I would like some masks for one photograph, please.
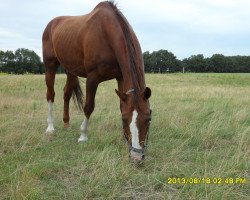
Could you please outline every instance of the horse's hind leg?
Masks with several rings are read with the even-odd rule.
[[[77,76],[73,75],[69,73],[67,73],[67,80],[66,84],[64,88],[64,115],[63,113],[64,128],[68,128],[69,126],[69,119],[70,121],[69,112],[69,104],[73,91],[77,86],[79,84]]]
[[[54,129],[53,120],[53,106],[55,94],[54,87],[55,76],[58,65],[59,64],[57,60],[53,60],[47,61],[46,60],[44,61],[46,70],[45,75],[45,79],[47,87],[47,93],[48,111],[48,119],[47,117],[48,126],[46,130],[46,132],[52,132],[56,129]]]

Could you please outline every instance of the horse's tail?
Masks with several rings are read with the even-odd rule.
[[[83,112],[84,110],[84,95],[81,88],[79,83],[79,79],[77,77],[77,84],[73,91],[73,94],[72,94],[75,105],[77,105],[78,109]]]

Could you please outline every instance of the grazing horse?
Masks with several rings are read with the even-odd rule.
[[[80,16],[64,16],[58,17],[49,22],[43,34],[42,40],[43,46],[43,60],[46,68],[45,77],[47,88],[48,114],[48,127],[46,132],[54,132],[53,120],[54,84],[57,67],[60,65],[65,69],[67,76],[67,80],[64,89],[64,113],[63,118],[65,127],[69,127],[69,102],[72,94],[74,94],[80,108],[82,108],[86,117],[80,127],[80,134],[79,142],[83,142],[87,141],[87,129],[90,117],[95,105],[95,96],[98,84],[104,81],[112,79],[116,79],[118,83],[118,90],[115,90],[120,99],[120,108],[122,116],[124,135],[129,147],[129,154],[131,159],[136,162],[144,160],[144,151],[151,119],[151,112],[148,99],[151,95],[151,89],[145,86],[144,68],[143,59],[140,45],[136,36],[132,28],[124,16],[112,1],[106,1],[98,4],[93,11],[88,14]],[[83,105],[83,94],[80,88],[78,77],[86,77],[86,98],[85,105]]]

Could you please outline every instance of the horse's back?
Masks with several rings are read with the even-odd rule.
[[[108,37],[107,32],[115,32],[117,39],[122,32],[122,31],[107,30],[110,29],[119,29],[119,24],[112,9],[105,3],[100,3],[95,9],[88,14],[80,16],[69,16],[57,17],[50,22],[45,30],[44,35],[49,37],[43,37],[43,46],[48,48],[44,50],[44,57],[52,52],[54,56],[58,59],[61,65],[68,71],[70,71],[74,74],[81,76],[86,76],[87,73],[92,71],[101,63],[105,63],[108,65],[115,66],[117,72],[117,61],[112,47],[110,44],[110,34]]]

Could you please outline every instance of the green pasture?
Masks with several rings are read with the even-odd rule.
[[[66,75],[57,75],[55,86],[56,95],[54,108],[55,124],[56,131],[54,135],[46,135],[47,117],[46,89],[43,75],[11,75],[1,74],[0,79],[0,199],[12,199],[16,200],[27,199],[140,199],[207,199],[211,200],[250,199],[250,74],[146,74],[146,83],[152,90],[150,101],[153,112],[149,138],[149,144],[144,165],[137,167],[130,163],[128,157],[128,149],[122,137],[121,118],[119,107],[119,100],[114,91],[117,86],[114,80],[100,84],[97,93],[95,110],[92,115],[89,128],[89,139],[87,143],[78,144],[79,130],[84,115],[77,110],[73,102],[71,102],[71,116],[70,127],[67,131],[63,127],[63,89],[66,79]],[[85,92],[85,79],[81,79],[81,86]]]

